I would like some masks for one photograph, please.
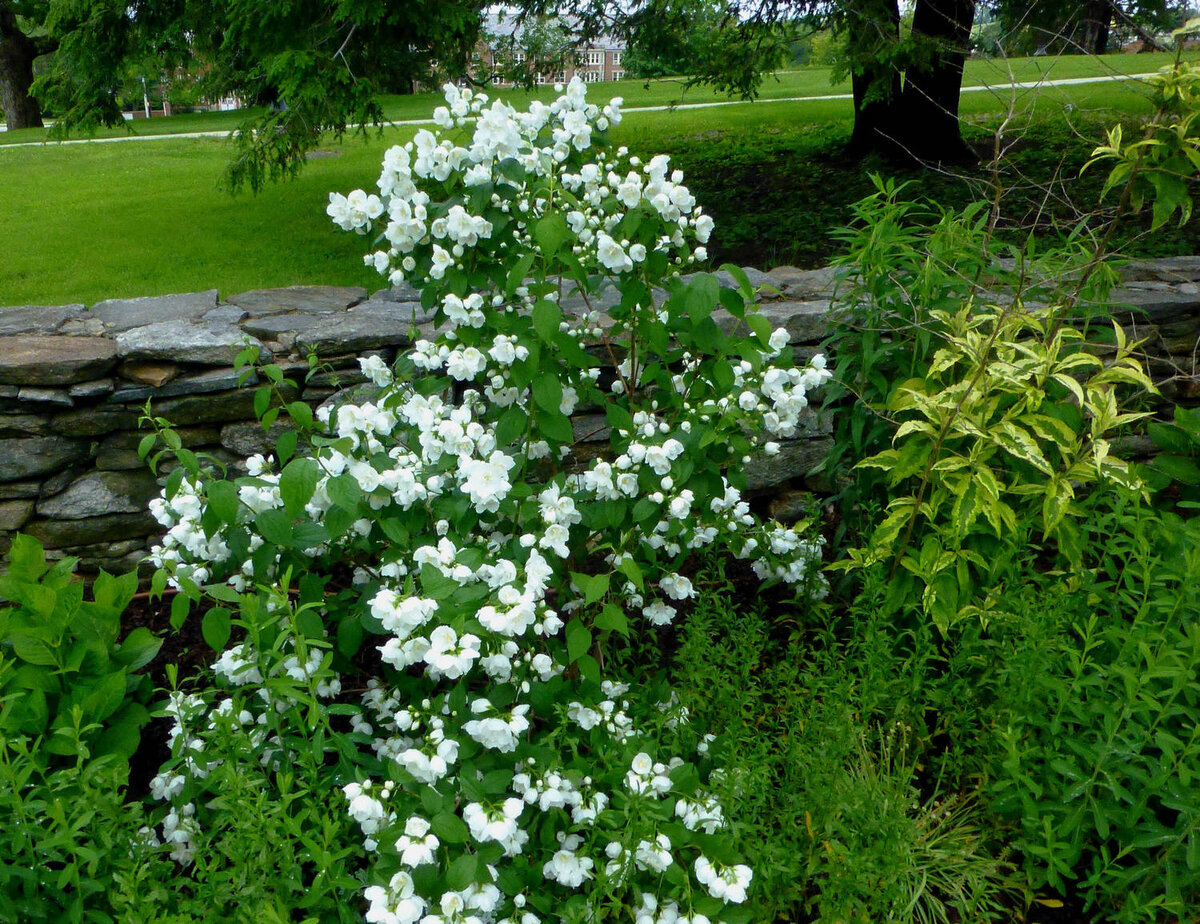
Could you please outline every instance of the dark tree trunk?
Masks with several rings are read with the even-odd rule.
[[[924,68],[909,67],[902,73],[892,62],[890,53],[899,40],[899,12],[896,0],[859,0],[847,22],[850,57],[855,63],[852,84],[856,119],[847,154],[858,157],[875,152],[910,163],[962,163],[974,160],[974,154],[961,137],[958,114],[963,69],[976,0],[917,0],[913,26],[914,37],[929,43],[929,54],[918,56],[929,62]]]
[[[960,163],[974,161],[974,154],[962,139],[959,118],[959,101],[965,60],[975,8],[975,0],[917,0],[914,14],[913,35],[933,44],[931,63],[927,68],[912,68],[907,71],[904,88],[895,107],[893,141],[910,157],[922,162]]]
[[[888,59],[899,40],[899,9],[897,0],[860,0],[850,5],[847,14],[848,52],[852,62],[852,86],[854,113],[854,125],[847,152],[850,156],[861,157],[879,149],[891,134],[891,108],[900,89],[900,75]]]
[[[15,14],[6,3],[0,0],[0,103],[9,129],[43,127],[40,105],[29,93],[33,80],[33,62],[43,52],[38,44],[23,33],[18,26]]]
[[[1104,54],[1108,43],[1113,9],[1110,0],[1090,0],[1080,6],[1077,20],[1073,31],[1071,52],[1080,52],[1096,55]]]

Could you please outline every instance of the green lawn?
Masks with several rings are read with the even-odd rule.
[[[384,147],[412,136],[411,126],[327,146],[294,182],[269,187],[259,195],[228,196],[218,186],[231,149],[224,139],[171,139],[138,143],[0,148],[0,174],[21,195],[0,199],[0,306],[78,302],[218,287],[223,296],[249,288],[295,284],[382,284],[359,260],[367,241],[336,230],[323,214],[328,192],[372,185]],[[788,239],[813,235],[804,214],[769,214],[775,197],[794,198],[803,190],[805,208],[835,224],[844,212],[844,194],[864,176],[857,164],[827,175],[821,166],[849,131],[851,110],[848,100],[783,102],[774,98],[829,94],[828,72],[814,69],[784,73],[764,83],[761,102],[750,105],[628,114],[613,139],[643,152],[670,151],[694,179],[695,192],[716,216],[730,256],[778,262],[825,258],[828,249]],[[1016,110],[1009,136],[1037,113],[1059,117],[1066,110],[1078,118],[1094,110],[1139,114],[1147,108],[1139,85],[1108,83],[1014,92]],[[1090,76],[1118,66],[1131,73],[1157,68],[1165,55],[1087,59],[1028,59],[1011,62],[1015,78],[1024,81],[1050,67],[1050,76]],[[682,95],[679,81],[625,82],[595,86],[594,95],[625,94],[627,107],[712,100],[712,92],[695,88]],[[136,129],[227,130],[241,115],[216,112],[136,123]],[[994,122],[1011,97],[1009,93],[965,92],[960,109],[969,124]],[[386,99],[387,114],[394,120],[427,116],[437,101],[433,94]],[[747,187],[782,161],[801,163],[799,174],[781,173],[758,194]],[[1000,83],[992,62],[970,62],[967,85]],[[772,226],[769,242],[756,251],[742,248],[739,235],[762,242],[764,232],[753,224],[756,215]],[[515,104],[530,94],[508,91]]]

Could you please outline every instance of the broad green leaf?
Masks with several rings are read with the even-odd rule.
[[[129,671],[137,671],[153,660],[162,646],[163,640],[154,636],[147,627],[137,627],[126,636],[114,656],[118,662],[124,664]]]
[[[206,490],[209,508],[219,518],[222,523],[231,525],[236,523],[239,510],[241,506],[238,494],[238,488],[234,483],[219,479],[208,484]]]
[[[282,510],[276,509],[270,509],[262,512],[255,518],[255,526],[260,535],[269,543],[285,548],[292,545],[292,530],[290,517]]]
[[[628,634],[628,620],[624,611],[617,605],[613,603],[607,603],[594,621],[595,627],[600,630],[615,631],[623,635]]]
[[[569,660],[573,662],[578,660],[590,647],[592,643],[592,633],[577,618],[567,624],[565,632],[567,644]]]
[[[295,458],[285,467],[280,475],[279,484],[280,495],[290,516],[297,517],[303,514],[305,506],[312,498],[317,484],[321,476],[320,468],[312,458]]]
[[[535,303],[532,313],[532,320],[534,328],[543,341],[553,343],[559,331],[559,326],[562,316],[562,311],[558,305],[546,298]]]
[[[231,634],[231,615],[229,611],[221,607],[215,607],[208,610],[203,617],[201,628],[203,639],[214,651],[219,653],[224,651]]]
[[[561,415],[561,407],[563,396],[563,390],[560,382],[552,375],[541,375],[533,381],[532,390],[536,405],[549,414]]]
[[[547,256],[554,256],[571,235],[564,216],[557,212],[552,212],[541,219],[534,225],[533,234],[534,239],[542,253]]]

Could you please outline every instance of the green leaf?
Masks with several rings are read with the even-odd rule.
[[[154,636],[147,627],[137,627],[128,634],[115,653],[114,657],[119,663],[124,664],[129,671],[137,671],[153,660],[162,646],[163,640]]]
[[[603,630],[615,631],[623,635],[627,634],[629,629],[627,616],[619,606],[613,603],[607,603],[594,621],[595,628]]]
[[[56,647],[40,632],[34,630],[10,631],[7,639],[17,657],[29,664],[41,666],[53,666],[57,664],[57,657]]]
[[[209,508],[223,523],[232,525],[236,523],[239,510],[241,506],[236,485],[228,481],[221,480],[211,482],[207,485],[206,492]]]
[[[557,378],[552,375],[540,375],[533,383],[532,389],[535,402],[540,408],[550,414],[561,415],[561,407],[563,395],[563,389]]]
[[[332,502],[336,505],[350,511],[355,511],[362,495],[361,488],[357,480],[348,472],[326,481],[326,490]]]
[[[570,572],[571,580],[583,591],[585,605],[589,605],[599,600],[608,592],[610,574],[588,575],[575,572]]]
[[[562,316],[562,311],[557,304],[544,298],[535,304],[532,313],[532,319],[533,325],[541,339],[549,343],[554,341],[559,331],[559,326]]]
[[[534,239],[542,253],[548,257],[555,255],[570,236],[570,231],[562,214],[555,212],[545,216],[534,225],[533,232]]]
[[[575,662],[588,651],[592,643],[592,633],[577,618],[567,624],[565,632],[567,644],[569,661]]]
[[[352,613],[339,621],[336,636],[336,643],[337,651],[348,658],[353,657],[360,650],[365,634],[365,630],[356,614]]]
[[[1200,485],[1200,467],[1191,459],[1175,455],[1164,454],[1157,457],[1149,463],[1149,467],[1184,485]]]
[[[718,304],[718,300],[720,288],[717,278],[709,273],[702,273],[696,275],[688,284],[683,293],[683,306],[688,318],[695,324],[708,317]]]
[[[282,432],[276,442],[276,456],[281,463],[286,463],[295,453],[298,442],[298,431],[291,429]]]
[[[289,547],[292,543],[292,531],[290,518],[283,510],[271,509],[262,512],[255,518],[255,527],[264,540],[272,544],[282,547]]]
[[[306,549],[320,545],[329,539],[329,533],[322,524],[307,520],[303,520],[295,525],[293,529],[293,543],[297,548]]]
[[[102,722],[119,709],[124,700],[127,688],[125,668],[120,669],[106,676],[92,687],[84,697],[81,704],[84,711],[85,722]]]
[[[446,872],[446,884],[448,889],[458,891],[465,889],[474,882],[478,865],[478,857],[474,854],[463,854],[452,862]]]
[[[297,517],[303,514],[305,506],[312,498],[321,475],[320,468],[312,458],[298,458],[291,461],[283,470],[280,476],[279,485],[280,494],[289,515]]]
[[[204,640],[214,651],[219,653],[224,651],[231,634],[231,615],[229,611],[221,607],[214,607],[207,611],[202,620],[201,630]]]
[[[538,410],[534,417],[541,435],[551,440],[561,443],[572,443],[574,439],[574,432],[570,420],[560,412],[551,413],[546,411]]]
[[[170,616],[169,622],[172,628],[177,630],[184,624],[190,609],[191,602],[187,595],[181,592],[175,595],[171,603]]]
[[[43,547],[35,538],[22,534],[15,534],[8,555],[8,573],[19,580],[32,582],[37,580],[47,569]]]
[[[444,811],[434,816],[430,821],[432,833],[436,835],[442,842],[449,844],[459,844],[466,843],[469,837],[469,829],[463,820],[452,812]]]
[[[496,428],[495,434],[496,444],[500,446],[507,446],[520,437],[524,432],[528,424],[528,414],[518,406],[512,406],[502,414]]]

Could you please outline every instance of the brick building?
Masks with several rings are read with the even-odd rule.
[[[537,85],[567,82],[576,76],[588,83],[617,81],[626,77],[622,61],[625,49],[624,43],[608,37],[598,37],[584,46],[573,47],[563,54],[558,64],[535,70],[535,63],[528,59],[517,18],[509,13],[490,16],[486,26],[488,40],[481,42],[472,62],[473,77],[501,86],[511,86],[513,70],[522,70],[531,75]],[[569,23],[554,24],[569,38]]]

